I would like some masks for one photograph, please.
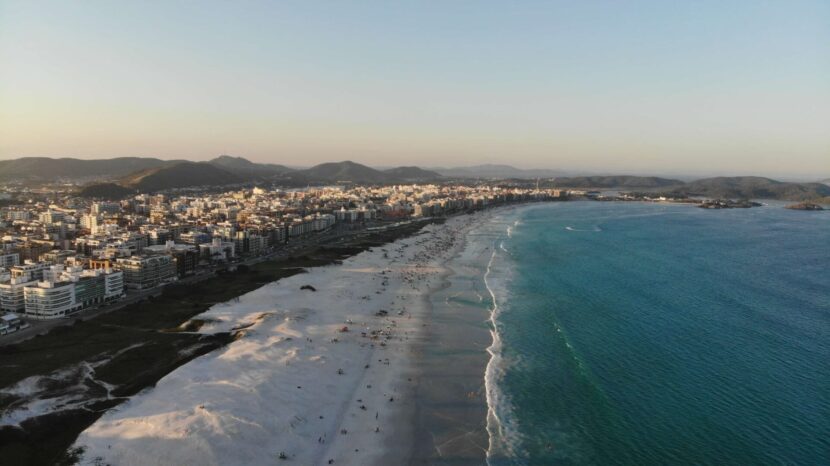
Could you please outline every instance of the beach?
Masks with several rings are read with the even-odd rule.
[[[296,250],[290,257],[260,262],[234,271],[224,271],[197,283],[179,283],[164,287],[160,295],[92,318],[52,329],[48,334],[0,347],[0,365],[14,369],[0,372],[0,454],[13,464],[77,464],[78,450],[70,448],[81,433],[105,413],[155,384],[172,371],[196,358],[222,347],[235,340],[243,329],[216,333],[196,333],[204,322],[196,317],[220,303],[225,303],[265,285],[293,275],[305,273],[310,268],[334,264],[368,249],[378,247],[418,232],[428,223],[441,223],[445,219],[426,219],[419,222],[405,222],[334,238]]]
[[[493,331],[494,294],[490,287],[496,287],[504,277],[490,269],[498,252],[505,253],[500,241],[515,224],[517,215],[527,207],[515,207],[492,209],[485,221],[476,222],[465,235],[464,243],[458,247],[453,257],[445,263],[445,274],[441,287],[429,294],[430,326],[426,328],[417,363],[419,378],[416,425],[416,451],[411,465],[483,465],[491,446],[491,436],[488,430],[488,417],[492,387],[485,378],[489,366],[498,361],[497,336]]]
[[[430,293],[439,290],[447,276],[446,262],[462,248],[465,234],[492,215],[491,211],[449,218],[444,224],[429,225],[417,234],[360,253],[337,264],[307,269],[308,273],[283,278],[230,301],[217,304],[194,318],[203,323],[198,334],[237,332],[237,339],[223,348],[197,358],[162,378],[159,382],[104,415],[78,437],[75,446],[83,449],[83,464],[269,464],[281,458],[301,464],[405,464],[414,457],[418,382],[417,352],[422,348],[430,326]]]

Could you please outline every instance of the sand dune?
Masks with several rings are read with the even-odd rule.
[[[272,283],[227,303],[218,304],[197,318],[210,320],[198,332],[209,333],[244,328],[243,336],[232,344],[182,366],[139,395],[100,418],[78,438],[76,445],[85,448],[84,463],[104,462],[116,465],[174,464],[273,464],[283,454],[295,464],[393,464],[407,460],[412,434],[409,420],[413,407],[413,391],[417,376],[412,369],[412,347],[426,324],[425,294],[441,282],[444,262],[452,256],[472,222],[488,214],[452,218],[444,224],[427,226],[422,233],[360,254],[335,265],[322,267]],[[300,289],[309,284],[317,291]]]

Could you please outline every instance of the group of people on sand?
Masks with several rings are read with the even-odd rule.
[[[400,264],[394,268],[386,268],[378,272],[373,280],[380,280],[380,288],[375,293],[379,295],[386,293],[391,279],[396,278],[413,290],[420,291],[429,278],[438,274],[438,263],[455,246],[462,235],[463,225],[456,228],[434,228],[419,236],[413,244],[420,247],[410,249],[407,243],[394,244],[382,249],[383,254],[390,264]],[[356,324],[350,318],[345,322],[351,326],[363,326],[360,332],[355,331],[350,327],[343,327],[337,330],[345,340],[363,339],[361,347],[368,346],[374,350],[388,350],[387,342],[409,340],[410,333],[406,331],[400,332],[395,315],[411,319],[412,313],[407,302],[407,294],[396,294],[389,303],[391,307],[390,312],[383,309],[372,313],[376,323],[362,322]],[[353,415],[370,410],[362,398],[357,398],[358,410]],[[399,395],[394,388],[393,393],[384,395],[388,403],[394,403]],[[380,411],[374,409],[375,433],[380,433],[379,417]],[[378,364],[388,366],[393,364],[389,357],[377,358]],[[326,444],[327,437],[325,432],[316,439],[319,445]],[[339,435],[348,435],[349,431],[341,425]],[[347,369],[337,368],[337,374],[344,375]],[[328,458],[328,464],[335,464],[335,458]],[[372,388],[372,383],[364,385],[367,390]],[[369,370],[371,366],[365,363],[364,370]],[[339,342],[338,338],[332,338],[331,342]],[[407,382],[412,382],[412,378],[408,378]],[[401,352],[405,348],[398,348]]]

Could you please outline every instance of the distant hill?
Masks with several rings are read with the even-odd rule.
[[[107,159],[85,160],[70,158],[27,157],[17,159],[0,161],[0,181],[27,181],[54,182],[64,180],[116,179],[136,171],[149,169],[177,163],[183,161],[166,161],[155,158],[129,157],[123,157]]]
[[[683,182],[679,180],[656,177],[626,176],[586,176],[582,177],[558,177],[552,180],[553,184],[558,187],[579,188],[652,188],[683,185]]]
[[[140,171],[129,175],[119,180],[118,184],[125,187],[134,189],[144,192],[150,192],[163,190],[197,186],[219,186],[244,182],[246,179],[228,171],[217,167],[207,162],[182,162],[176,164]]]
[[[116,180],[138,172],[176,165],[188,161],[182,160],[173,160],[167,161],[155,158],[131,157],[123,157],[107,159],[86,160],[69,158],[27,157],[19,159],[0,161],[0,182],[7,181],[42,182],[105,180]],[[294,170],[282,165],[253,163],[241,157],[223,155],[209,161],[210,164],[247,180],[264,180],[282,176]]]
[[[278,177],[295,171],[283,165],[273,164],[264,164],[254,163],[242,157],[235,157],[227,155],[222,155],[209,161],[210,164],[235,174],[243,178],[251,180],[272,178]]]
[[[393,179],[403,181],[424,181],[435,180],[441,178],[440,174],[434,171],[426,170],[413,166],[404,166],[384,170],[383,171],[387,176]]]
[[[207,162],[181,162],[139,171],[121,178],[114,183],[105,183],[91,184],[84,187],[77,194],[82,197],[95,198],[120,199],[139,192],[145,193],[199,186],[220,186],[244,182],[248,179],[217,167]]]
[[[334,183],[342,181],[346,182],[371,184],[400,183],[420,181],[428,181],[440,179],[441,175],[433,171],[423,169],[413,166],[406,166],[380,170],[350,161],[323,163],[307,169],[294,171],[287,175],[294,180],[304,180],[309,183],[320,182]]]
[[[543,179],[544,186],[572,188],[662,188],[666,192],[714,198],[776,199],[798,201],[830,198],[830,178],[816,183],[783,182],[763,177],[725,177],[707,178],[685,183],[679,180],[659,177],[609,176],[562,177],[557,170],[525,170],[506,165],[484,165],[428,170],[413,166],[404,166],[380,170],[350,161],[322,164],[306,169],[292,169],[283,165],[254,163],[241,157],[223,155],[208,162],[193,162],[178,160],[167,161],[155,158],[126,157],[92,160],[65,158],[30,157],[0,161],[0,182],[21,181],[27,183],[39,183],[69,181],[78,182],[98,181],[84,187],[79,193],[89,197],[122,197],[137,191],[144,192],[199,186],[220,186],[239,183],[273,181],[285,186],[300,186],[317,183],[333,183],[341,181],[370,184],[383,184],[433,181],[441,178],[496,179]]]
[[[495,164],[480,165],[465,167],[443,168],[432,168],[432,170],[443,176],[453,178],[475,178],[498,179],[507,179],[511,178],[518,179],[549,178],[562,175],[565,173],[559,170],[541,169],[520,169],[509,165]]]
[[[295,170],[279,165],[253,163],[241,157],[222,156],[207,162],[180,162],[138,171],[119,178],[115,183],[104,183],[89,185],[82,189],[78,195],[86,197],[120,198],[136,192],[149,192],[199,186],[220,186],[247,182],[272,180],[287,186],[298,186],[315,183],[332,183],[344,181],[357,183],[376,184],[433,180],[441,177],[436,173],[415,167],[399,167],[383,171],[349,161],[321,164],[305,170]]]
[[[367,166],[350,161],[345,161],[341,162],[320,164],[305,170],[301,170],[296,173],[307,178],[310,182],[321,181],[327,182],[346,181],[360,183],[384,183],[389,181],[392,177],[385,173]]]
[[[133,194],[137,191],[114,183],[101,183],[99,184],[92,184],[82,188],[78,194],[80,197],[91,198],[114,199],[123,199]]]
[[[684,194],[720,198],[774,199],[799,201],[814,199],[830,196],[830,186],[819,183],[801,183],[783,182],[761,177],[744,176],[746,177],[721,177],[709,178],[693,181],[674,190]]]

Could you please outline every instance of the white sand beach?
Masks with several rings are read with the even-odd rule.
[[[454,254],[471,226],[491,214],[484,212],[452,218],[442,225],[429,225],[419,234],[359,254],[338,265],[324,266],[264,286],[230,302],[218,304],[196,318],[210,320],[200,333],[221,332],[248,326],[240,338],[226,347],[196,359],[165,376],[158,383],[106,414],[81,434],[76,443],[85,449],[83,465],[101,462],[116,465],[194,465],[275,464],[282,453],[291,464],[316,464],[359,465],[406,463],[412,448],[411,416],[414,405],[413,347],[426,324],[426,294],[441,284],[444,262]],[[300,289],[307,284],[317,291]]]

